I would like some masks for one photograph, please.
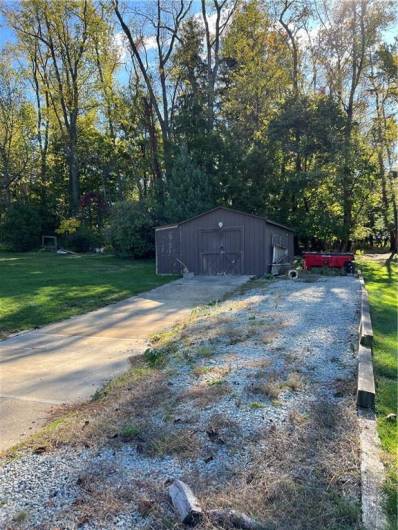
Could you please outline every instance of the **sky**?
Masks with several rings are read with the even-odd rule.
[[[8,27],[7,23],[3,15],[0,13],[0,52],[5,47],[16,42],[16,38],[12,29]],[[394,38],[398,35],[398,29],[396,25],[395,27],[391,27],[384,33],[383,38],[388,44],[392,44],[394,42]],[[127,59],[127,46],[122,32],[121,30],[117,32],[116,39],[120,44],[121,48],[124,48],[122,55],[122,60]],[[128,5],[129,9],[134,8],[138,9],[143,8],[149,0],[128,0]],[[154,37],[148,37],[146,43],[147,51],[151,54],[150,50],[155,48],[156,43]],[[192,13],[200,15],[200,5],[199,0],[193,0]],[[119,81],[123,83],[127,81],[127,75],[121,68],[120,77]],[[210,20],[210,27],[211,25],[212,20]]]
[[[8,27],[4,18],[2,14],[0,14],[0,49],[1,49],[6,45],[10,43],[15,42],[15,36],[12,30]]]

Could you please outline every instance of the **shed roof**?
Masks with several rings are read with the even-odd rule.
[[[180,225],[190,222],[196,219],[218,210],[222,210],[236,213],[238,214],[256,218],[264,221],[269,224],[271,224],[289,231],[294,232],[293,229],[285,225],[276,222],[269,219],[265,217],[253,214],[222,206],[218,206],[214,208],[180,222],[175,224],[162,225],[154,229],[156,230],[160,230],[168,228],[175,228]]]

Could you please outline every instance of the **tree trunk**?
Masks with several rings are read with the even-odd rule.
[[[77,150],[77,130],[76,123],[72,122],[69,132],[67,158],[68,162],[69,178],[70,204],[70,212],[71,216],[75,216],[79,214],[80,208],[80,183]]]

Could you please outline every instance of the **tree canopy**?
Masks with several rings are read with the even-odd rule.
[[[26,0],[20,3],[3,2],[2,16],[16,38],[4,44],[0,61],[0,238],[9,246],[28,248],[37,245],[41,234],[59,233],[63,226],[74,226],[74,240],[85,248],[108,241],[118,252],[141,256],[153,250],[153,226],[178,221],[220,204],[266,216],[294,227],[299,244],[306,247],[351,249],[353,242],[382,242],[397,250],[396,150],[398,130],[396,118],[398,41],[392,34],[395,22],[393,2],[378,0],[153,0],[142,2],[119,0]],[[20,226],[24,233],[19,242],[14,226]]]

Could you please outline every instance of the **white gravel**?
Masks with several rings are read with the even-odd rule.
[[[357,332],[360,284],[353,277],[321,277],[317,282],[278,280],[264,290],[256,289],[234,298],[235,302],[243,301],[247,306],[236,309],[229,300],[216,310],[217,316],[226,316],[231,319],[230,329],[248,331],[249,336],[243,341],[231,344],[230,336],[212,331],[213,338],[206,341],[215,353],[209,358],[203,358],[195,365],[210,368],[209,372],[198,376],[192,375],[192,366],[182,365],[171,380],[176,391],[183,391],[195,385],[207,385],[211,379],[211,369],[227,367],[229,371],[222,377],[232,390],[226,396],[200,409],[181,401],[173,412],[174,418],[195,415],[191,422],[204,446],[209,443],[205,428],[216,413],[238,425],[240,441],[254,439],[256,432],[270,425],[284,422],[292,409],[304,411],[308,403],[323,398],[333,401],[340,399],[333,389],[336,381],[354,380],[356,369],[354,348]],[[51,453],[39,455],[29,454],[3,465],[0,471],[0,528],[50,529],[55,528],[75,529],[150,528],[151,517],[140,517],[134,499],[124,512],[103,520],[81,520],[77,501],[86,495],[80,479],[85,475],[100,476],[103,489],[117,486],[140,489],[142,480],[162,488],[166,479],[193,474],[205,481],[224,480],[236,466],[250,466],[250,453],[247,443],[231,446],[227,443],[212,446],[213,461],[204,462],[203,457],[192,460],[169,456],[160,458],[147,457],[137,452],[136,448],[127,444],[117,447],[107,446],[97,450],[64,448]],[[305,382],[304,387],[294,392],[286,388],[276,402],[266,398],[251,395],[246,388],[258,368],[255,363],[269,359],[269,369],[285,378],[290,371],[299,371]],[[207,340],[198,323],[196,336],[193,330],[194,343]],[[164,420],[161,414],[156,413],[151,420],[160,426]],[[261,340],[262,332],[274,332],[269,342]]]

